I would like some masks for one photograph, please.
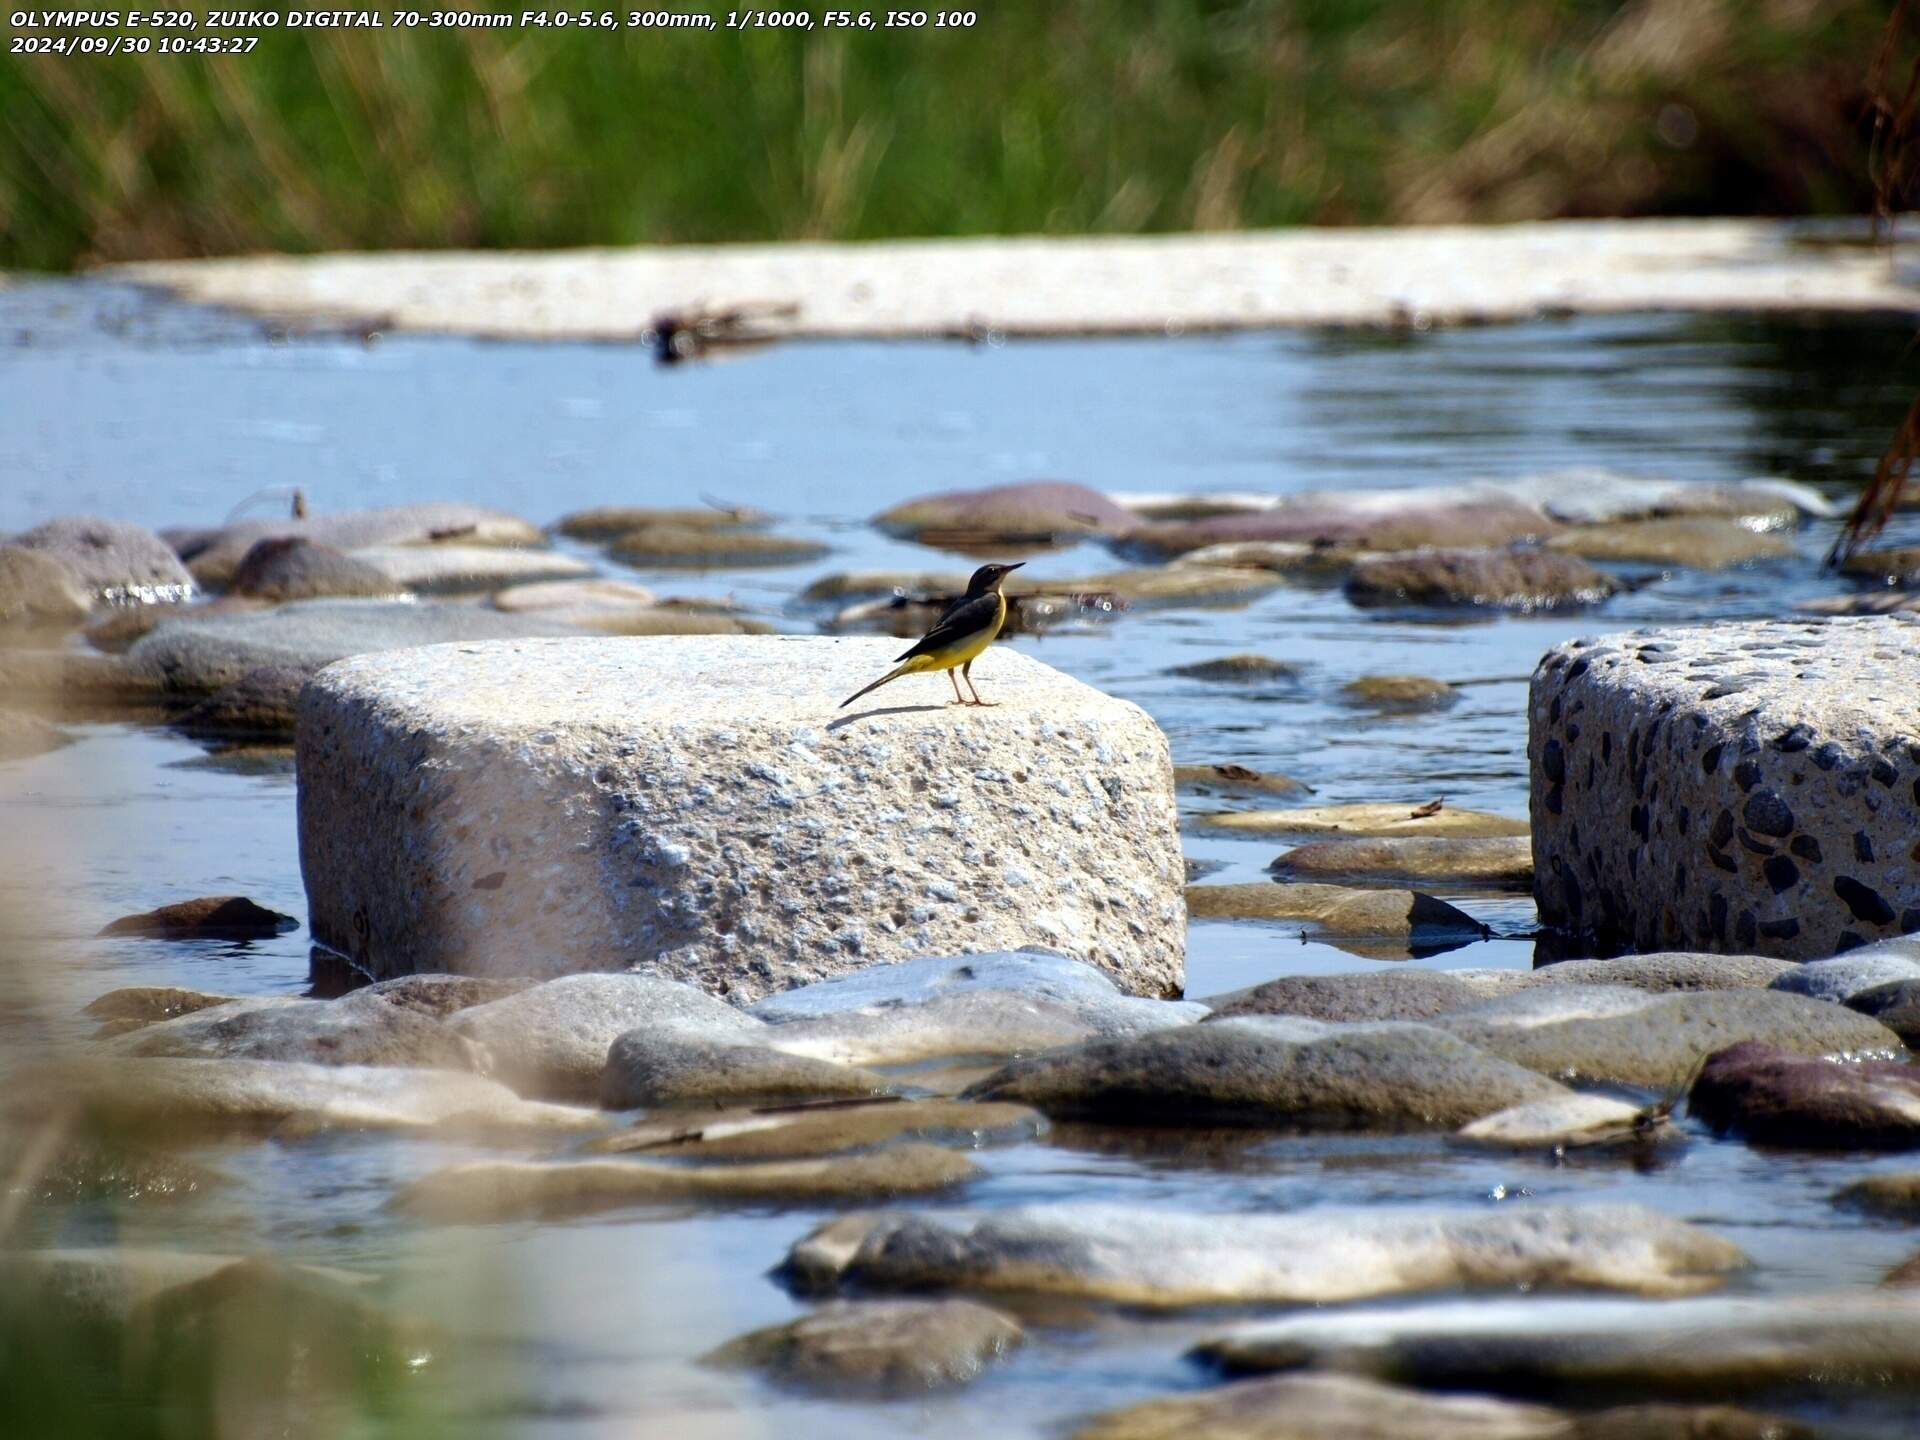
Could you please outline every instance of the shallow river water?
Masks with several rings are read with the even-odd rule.
[[[787,345],[718,363],[660,369],[640,346],[492,343],[447,337],[270,339],[251,324],[108,287],[59,284],[0,291],[0,534],[58,513],[97,513],[155,525],[215,522],[263,487],[300,487],[319,510],[437,497],[497,506],[543,523],[590,504],[688,504],[704,494],[772,510],[833,553],[799,568],[698,573],[607,568],[669,594],[730,596],[787,630],[816,628],[797,591],[833,569],[957,568],[954,558],[881,536],[866,517],[918,492],[1046,476],[1112,489],[1184,492],[1424,485],[1593,465],[1635,474],[1718,480],[1777,474],[1852,495],[1911,398],[1910,331],[1898,324],[1631,316],[1428,333],[1297,333],[1145,340]],[[1031,1343],[971,1388],[930,1399],[876,1404],[812,1399],[693,1363],[714,1344],[802,1309],[765,1274],[827,1212],[798,1206],[639,1210],[566,1223],[427,1228],[386,1212],[394,1187],[466,1151],[422,1141],[341,1136],[207,1148],[203,1156],[236,1183],[171,1208],[67,1211],[48,1242],[128,1240],[223,1252],[265,1248],[385,1275],[396,1305],[449,1321],[465,1341],[427,1380],[430,1405],[468,1433],[556,1436],[1060,1435],[1076,1415],[1207,1381],[1181,1354],[1219,1315],[1160,1319],[1114,1312],[1038,1316]],[[1181,761],[1238,762],[1305,780],[1321,802],[1430,800],[1525,815],[1525,680],[1543,649],[1569,636],[1714,617],[1771,615],[1844,586],[1818,569],[1835,525],[1816,521],[1798,533],[1796,556],[1714,574],[1616,567],[1647,583],[1585,614],[1471,619],[1355,611],[1336,588],[1283,588],[1243,608],[1148,610],[1012,643],[1154,715]],[[1514,1204],[1533,1198],[1629,1198],[1711,1226],[1755,1258],[1734,1291],[1867,1286],[1915,1248],[1913,1232],[1832,1206],[1838,1185],[1890,1162],[1763,1151],[1686,1126],[1687,1143],[1651,1165],[1465,1155],[1437,1139],[1142,1133],[1061,1126],[1042,1142],[980,1152],[987,1175],[951,1203],[985,1207],[1069,1197],[1243,1214],[1331,1205]],[[104,919],[178,897],[231,892],[303,916],[291,773],[210,766],[203,747],[152,727],[93,723],[66,750],[0,770],[0,802],[16,856],[0,895],[47,936],[90,934]],[[301,993],[309,976],[304,932],[256,944],[71,939],[33,1017],[77,1036],[72,1007],[116,985],[172,983],[218,991]],[[1188,994],[1200,999],[1282,974],[1405,964],[1526,967],[1536,962],[1529,900],[1440,890],[1491,928],[1490,940],[1410,961],[1363,959],[1282,926],[1197,923],[1189,935]],[[1339,685],[1361,674],[1410,672],[1452,681],[1462,699],[1441,714],[1373,717],[1340,704]],[[1168,674],[1176,664],[1252,650],[1305,666],[1297,686],[1255,695]],[[1280,844],[1187,835],[1186,853],[1220,880],[1259,879]],[[1086,575],[1116,562],[1092,545],[1031,558],[1032,573]],[[1905,1418],[1877,1407],[1848,1417],[1868,1434],[1909,1435]]]

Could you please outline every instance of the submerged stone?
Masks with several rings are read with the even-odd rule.
[[[833,1103],[734,1109],[648,1120],[584,1147],[594,1153],[644,1153],[676,1158],[779,1159],[812,1157],[872,1149],[906,1140],[920,1140],[966,1148],[1030,1138],[1046,1129],[1045,1117],[1024,1106],[939,1099],[905,1100],[892,1099],[868,1103]]]
[[[218,938],[268,938],[299,928],[295,918],[271,911],[241,896],[215,896],[171,903],[150,911],[118,918],[99,931],[100,936],[137,935],[171,939]]]
[[[1439,837],[1354,839],[1312,842],[1287,850],[1268,867],[1277,873],[1305,878],[1386,880],[1393,879],[1439,880],[1512,889],[1527,889],[1532,879],[1531,842],[1525,835],[1474,838]]]
[[[731,1341],[704,1357],[704,1364],[757,1368],[782,1381],[827,1389],[851,1389],[897,1395],[965,1384],[1025,1339],[1021,1326],[1009,1317],[976,1302],[956,1299],[836,1301],[788,1323],[758,1330]]]
[[[1304,921],[1331,934],[1403,937],[1415,943],[1435,944],[1483,939],[1486,929],[1465,912],[1431,895],[1407,890],[1354,888],[1329,884],[1256,882],[1242,884],[1189,886],[1186,891],[1189,915],[1195,919],[1224,919]]]
[[[1617,592],[1619,584],[1576,556],[1553,551],[1520,548],[1504,550],[1453,549],[1417,551],[1368,559],[1353,566],[1344,588],[1350,602],[1362,606],[1400,605],[1495,608],[1527,612],[1594,605]]]
[[[1217,682],[1249,685],[1298,679],[1302,668],[1296,663],[1277,660],[1257,654],[1241,653],[1173,667],[1168,673],[1194,679]]]
[[[1348,703],[1390,712],[1432,710],[1446,707],[1457,701],[1458,693],[1446,682],[1420,675],[1370,675],[1351,680],[1341,687],[1341,695]]]
[[[1602,1095],[1577,1094],[1527,1103],[1483,1117],[1461,1128],[1454,1138],[1464,1143],[1492,1148],[1554,1150],[1600,1146],[1655,1144],[1672,1133],[1664,1113]]]
[[[1732,518],[1694,516],[1614,522],[1572,529],[1548,541],[1546,546],[1592,560],[1645,563],[1714,571],[1759,560],[1793,555],[1792,540],[1778,533],[1758,531]]]

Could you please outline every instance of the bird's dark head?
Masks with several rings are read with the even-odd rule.
[[[969,599],[998,591],[1006,576],[1022,566],[1025,562],[1016,562],[1011,564],[991,563],[982,566],[974,572],[968,584],[967,593]]]

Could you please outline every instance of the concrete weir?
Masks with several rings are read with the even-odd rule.
[[[437,970],[488,976],[644,968],[743,1001],[887,960],[1037,946],[1096,963],[1132,994],[1174,994],[1183,983],[1185,915],[1171,763],[1166,738],[1145,713],[1003,647],[976,661],[972,676],[994,708],[957,707],[943,675],[908,676],[842,710],[840,700],[890,668],[901,642],[869,638],[705,637],[537,639],[443,645],[357,656],[325,668],[302,693],[298,729],[300,851],[314,936],[378,977]]]
[[[1544,924],[1622,941],[1644,950],[1686,948],[1815,959],[1920,929],[1920,617],[1903,616],[1823,621],[1731,623],[1577,640],[1549,651],[1533,675],[1530,698],[1531,819],[1536,897]]]

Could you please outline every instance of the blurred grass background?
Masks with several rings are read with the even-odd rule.
[[[0,267],[61,269],[109,260],[248,252],[1171,230],[1608,215],[1859,213],[1869,207],[1864,76],[1891,4],[1846,0],[1301,0],[1278,4],[1201,0],[1068,0],[1049,5],[983,5],[972,30],[759,32],[486,30],[268,31],[250,56],[99,58],[0,54]]]

